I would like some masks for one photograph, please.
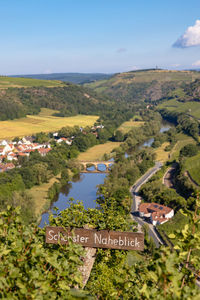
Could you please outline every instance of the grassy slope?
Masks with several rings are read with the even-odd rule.
[[[50,181],[39,186],[35,186],[31,188],[28,192],[32,197],[34,201],[35,205],[35,212],[37,217],[40,216],[40,215],[43,211],[48,199],[48,196],[47,198],[49,188],[56,182],[58,182],[60,176],[58,176],[51,178]]]
[[[158,108],[162,109],[164,108],[170,111],[181,112],[187,113],[192,116],[196,118],[200,119],[200,104],[199,102],[191,101],[183,103],[184,102],[180,102],[174,99],[167,101],[159,105]]]
[[[117,148],[122,143],[118,142],[106,142],[108,143],[92,146],[94,147],[89,148],[86,152],[79,154],[78,159],[79,160],[84,160],[95,161],[100,160],[102,159],[104,154],[110,154],[114,148]]]
[[[196,79],[196,78],[200,78],[200,73],[188,71],[179,71],[152,70],[148,71],[144,71],[128,72],[122,73],[115,75],[111,78],[108,80],[104,80],[96,82],[89,84],[85,84],[88,86],[92,88],[97,90],[101,89],[105,90],[112,85],[114,86],[115,85],[119,83],[122,83],[126,81],[127,84],[139,82],[150,82],[154,80],[165,82],[170,81],[183,81],[190,82]]]
[[[186,159],[184,166],[185,170],[187,170],[192,178],[200,185],[200,153],[198,153],[198,154],[192,157]]]
[[[57,87],[65,85],[60,81],[52,80],[53,81],[47,80],[43,80],[26,78],[22,78],[6,77],[0,77],[0,89],[3,89],[13,87],[30,87],[34,86],[37,87],[41,86],[48,87]]]
[[[157,229],[158,227],[159,232],[161,231],[165,232],[167,236],[172,233],[175,233],[177,229],[178,230],[182,230],[184,227],[188,222],[188,217],[184,215],[179,211],[180,212],[177,212],[175,216],[167,222],[163,224],[158,226]],[[171,241],[174,242],[172,243],[176,244],[176,239]]]
[[[178,133],[180,134],[177,134],[177,140],[178,140],[174,147],[173,148],[170,155],[171,159],[172,160],[177,159],[179,155],[181,148],[182,148],[186,145],[190,143],[195,144],[196,144],[195,140],[193,138],[186,135],[182,133]]]
[[[166,142],[164,143],[159,147],[154,150],[154,152],[156,155],[156,160],[162,162],[166,162],[168,160],[170,152],[168,152],[164,150],[169,144],[169,142]]]
[[[73,126],[77,125],[85,127],[86,126],[92,126],[98,118],[98,116],[80,115],[75,116],[71,117],[55,117],[51,115],[56,111],[46,109],[42,109],[40,115],[29,115],[25,118],[17,119],[9,121],[1,121],[0,124],[1,129],[0,134],[0,139],[11,138],[18,136],[30,135],[39,132],[48,132],[58,130],[65,126]]]
[[[182,83],[190,83],[196,79],[200,79],[200,72],[182,71],[153,70],[143,70],[139,71],[129,72],[124,73],[116,74],[107,80],[100,81],[94,82],[90,84],[86,84],[87,87],[89,87],[97,92],[102,93],[116,100],[120,100],[128,102],[136,102],[134,103],[144,102],[145,99],[149,101],[157,101],[163,98],[174,97],[176,96],[170,94],[174,92],[173,91],[178,89],[178,93],[179,95],[183,92],[181,86]]]
[[[122,131],[123,133],[127,133],[129,131],[134,127],[139,127],[143,125],[145,123],[141,121],[126,121],[128,122],[124,122],[118,129]]]

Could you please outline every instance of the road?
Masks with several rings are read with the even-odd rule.
[[[161,169],[162,165],[162,163],[160,162],[156,162],[155,166],[151,169],[146,172],[135,184],[136,185],[132,186],[130,190],[132,194],[133,198],[132,206],[131,211],[131,215],[134,220],[139,224],[138,229],[145,224],[148,226],[149,230],[149,236],[152,237],[155,243],[156,247],[158,247],[163,243],[159,236],[158,235],[153,225],[147,222],[143,219],[139,217],[138,211],[140,202],[141,202],[141,198],[138,194],[140,187],[150,179],[155,173]]]

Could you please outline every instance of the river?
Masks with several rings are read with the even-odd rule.
[[[103,184],[107,173],[81,173],[79,177],[75,179],[64,187],[63,187],[61,191],[52,204],[50,210],[52,212],[54,207],[57,207],[61,211],[68,207],[69,207],[69,199],[73,197],[75,201],[83,201],[84,206],[86,209],[91,208],[95,208],[96,204],[95,202],[97,190],[97,185]],[[44,227],[46,222],[48,225],[49,212],[43,213],[41,218],[40,227]],[[169,130],[171,126],[168,122],[163,122],[161,127],[160,132],[165,132]],[[146,147],[150,147],[155,139],[151,138],[145,142],[140,146]],[[104,171],[105,166],[99,164],[99,170]],[[92,171],[93,167],[87,169]]]

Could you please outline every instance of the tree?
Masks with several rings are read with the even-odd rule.
[[[120,142],[122,142],[124,139],[124,135],[121,130],[117,130],[115,133],[115,138],[114,136],[115,140],[115,141]]]
[[[36,133],[35,138],[35,140],[36,142],[41,144],[45,143],[49,141],[49,137],[48,134],[47,134],[43,132],[39,132],[41,133]]]
[[[41,184],[44,182],[49,182],[47,181],[51,178],[52,174],[48,169],[48,165],[45,163],[38,163],[34,165],[32,169],[36,179],[36,184],[40,185]]]
[[[198,147],[196,145],[192,144],[187,144],[187,145],[183,147],[180,151],[180,156],[192,157],[193,156],[197,154],[198,152]]]

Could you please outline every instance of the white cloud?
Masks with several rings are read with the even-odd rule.
[[[118,50],[117,48],[117,53],[122,53],[127,51],[127,49],[125,48],[119,48]]]
[[[181,65],[177,63],[178,64],[173,64],[170,66],[175,68],[181,66]]]
[[[193,26],[188,27],[184,34],[173,44],[173,47],[184,48],[186,48],[194,46],[200,46],[200,20],[196,20],[195,25]]]
[[[200,60],[197,61],[192,64],[192,66],[196,67],[200,67]]]

